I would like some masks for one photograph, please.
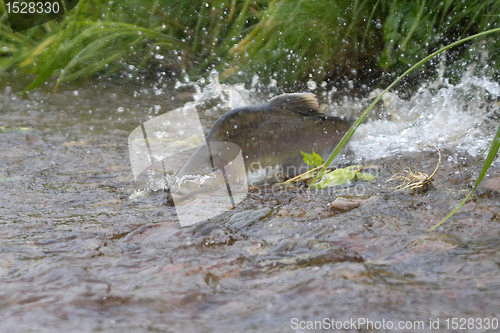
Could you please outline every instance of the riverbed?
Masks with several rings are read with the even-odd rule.
[[[180,226],[174,206],[164,191],[139,188],[134,181],[127,142],[131,131],[156,116],[192,103],[196,106],[205,134],[220,115],[234,107],[262,103],[278,91],[260,86],[257,79],[252,86],[219,84],[216,75],[206,82],[111,83],[102,81],[64,86],[55,94],[42,87],[21,98],[22,84],[10,78],[0,80],[0,332],[294,332],[319,331],[342,321],[341,331],[371,331],[371,326],[351,326],[365,318],[380,332],[395,330],[417,332],[453,329],[451,318],[475,319],[472,332],[493,332],[498,327],[500,299],[500,169],[495,162],[475,194],[452,218],[432,232],[426,231],[449,213],[472,188],[483,162],[475,163],[493,135],[498,123],[500,88],[493,80],[466,75],[462,81],[453,84],[438,80],[424,85],[409,99],[400,99],[397,92],[389,93],[355,135],[334,166],[361,164],[377,170],[374,181],[360,181],[333,189],[310,191],[301,186],[251,187],[246,198],[233,209],[194,225]],[[432,183],[422,194],[395,190],[398,182],[386,182],[392,175],[415,164],[421,148],[428,143],[439,147],[443,159]],[[350,92],[317,86],[315,90],[324,113],[355,119],[374,96],[354,97]],[[437,152],[427,148],[421,155],[418,168],[430,174],[438,162]],[[331,209],[331,202],[340,199],[357,203],[346,210]]]

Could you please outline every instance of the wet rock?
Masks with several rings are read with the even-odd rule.
[[[233,245],[236,241],[240,240],[245,239],[245,235],[240,235],[225,227],[213,222],[206,222],[195,226],[193,230],[194,232],[193,238],[196,246],[201,247],[205,247],[223,245],[229,246]]]
[[[352,262],[362,262],[365,260],[357,253],[347,248],[339,247],[322,251],[318,254],[314,254],[299,256],[297,259],[297,265],[302,266],[313,266],[311,265],[320,266],[329,263],[343,262],[347,261]]]
[[[193,227],[193,232],[195,237],[203,236],[207,236],[215,230],[219,230],[223,227],[216,223],[212,222],[208,221],[210,222],[204,222],[200,223]]]
[[[494,191],[498,193],[500,193],[500,177],[495,177],[491,179],[487,180],[484,186],[488,189]]]
[[[306,195],[294,195],[287,204],[282,206],[278,211],[278,217],[286,220],[303,221],[314,220],[314,219],[330,217],[333,214],[327,209],[328,202],[324,198],[315,196],[310,193]]]
[[[12,263],[12,261],[7,259],[0,259],[0,276],[5,275],[7,274]]]
[[[411,240],[401,248],[379,260],[372,261],[373,264],[385,265],[401,263],[404,265],[412,266],[420,260],[429,256],[444,253],[463,245],[462,241],[453,235],[445,234],[425,234]]]
[[[335,212],[336,213],[344,213],[352,210],[357,208],[366,201],[358,198],[337,197],[331,204],[330,207],[331,211]]]
[[[283,254],[292,252],[297,253],[304,253],[304,252],[328,249],[332,247],[332,244],[324,241],[313,239],[307,239],[303,240],[299,239],[286,239],[282,241],[270,251],[277,254]]]
[[[156,227],[160,226],[160,224],[154,223],[149,223],[151,224],[144,225],[142,226],[130,233],[125,237],[124,236],[124,241],[131,241],[134,237],[135,236],[139,235],[145,232],[147,229]]]
[[[271,255],[265,257],[259,262],[259,266],[269,268],[279,267],[282,268],[286,266],[294,267],[313,266],[321,266],[328,263],[345,262],[363,262],[364,260],[357,252],[345,247],[334,245],[328,242],[313,239],[305,240],[298,240],[286,239],[271,250]]]
[[[42,139],[36,135],[32,134],[26,134],[26,137],[25,135],[27,145],[30,147],[37,146],[45,144],[44,143]]]
[[[71,235],[71,236],[60,238],[45,239],[41,239],[35,242],[34,244],[37,245],[48,245],[57,243],[62,242],[69,241],[77,238],[77,236],[75,235]]]
[[[252,225],[257,222],[258,222],[271,215],[273,209],[267,207],[260,209],[240,212],[233,215],[226,224],[226,226],[239,230],[246,228]]]

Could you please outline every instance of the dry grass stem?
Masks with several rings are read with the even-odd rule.
[[[430,183],[433,181],[433,177],[437,171],[440,165],[441,161],[441,154],[439,149],[434,145],[425,145],[421,150],[419,154],[416,162],[415,171],[413,172],[410,164],[409,170],[402,170],[393,175],[387,182],[391,181],[395,179],[401,179],[401,184],[395,189],[400,190],[409,189],[415,191],[420,191],[425,185]],[[430,175],[417,171],[418,163],[420,156],[422,152],[426,147],[433,147],[437,150],[439,157],[438,163],[434,171]]]
[[[280,183],[281,184],[287,184],[297,180],[305,180],[310,178],[314,176],[313,174],[310,174],[311,173],[323,167],[325,165],[323,164],[322,164],[318,166],[293,178],[289,179],[284,182]],[[311,175],[307,176],[305,175],[309,174]],[[325,172],[328,173],[328,172],[329,171]]]

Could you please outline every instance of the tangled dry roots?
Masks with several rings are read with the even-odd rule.
[[[411,169],[411,165],[409,166],[409,170],[402,170],[393,175],[387,182],[391,181],[395,179],[401,179],[401,184],[395,188],[398,190],[402,190],[409,189],[413,191],[421,191],[424,187],[424,186],[429,184],[433,181],[433,177],[437,171],[440,165],[441,161],[441,154],[439,149],[434,145],[425,145],[421,150],[417,159],[414,173]],[[426,147],[434,147],[437,151],[439,156],[439,160],[437,165],[434,171],[430,176],[424,173],[417,171],[418,163],[420,156],[422,152]]]

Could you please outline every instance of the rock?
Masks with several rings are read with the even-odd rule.
[[[252,225],[257,222],[270,215],[273,209],[266,207],[258,210],[249,210],[237,213],[234,214],[226,224],[226,226],[236,229],[242,229]]]
[[[292,267],[321,266],[328,263],[347,262],[364,262],[364,258],[355,251],[346,247],[335,245],[324,241],[313,239],[303,239],[299,240],[289,239],[285,239],[272,249],[270,254],[259,261],[258,266],[270,268],[279,267],[277,268]]]
[[[496,177],[489,179],[484,185],[486,188],[496,192],[500,193],[500,177]]]
[[[365,202],[366,200],[351,198],[353,199],[342,197],[336,197],[331,204],[330,209],[334,212],[340,213],[344,213],[352,210],[358,208],[361,204]]]

